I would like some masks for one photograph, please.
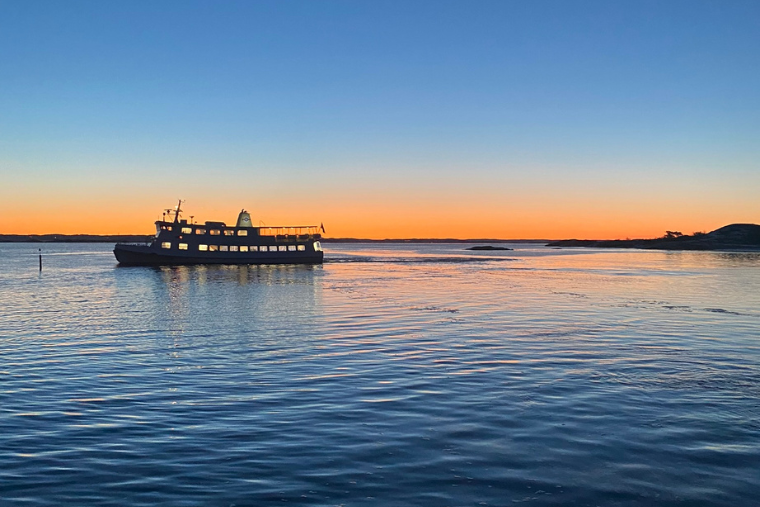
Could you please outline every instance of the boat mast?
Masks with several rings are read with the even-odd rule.
[[[174,223],[179,223],[179,216],[181,211],[180,207],[182,202],[181,198],[178,202],[178,204],[175,211]]]

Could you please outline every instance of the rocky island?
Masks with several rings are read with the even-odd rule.
[[[473,246],[465,249],[465,250],[476,251],[509,251],[513,250],[512,248],[495,246],[487,245],[480,246]]]
[[[731,224],[708,233],[695,233],[691,235],[685,235],[675,231],[667,231],[664,237],[649,239],[601,240],[581,240],[573,239],[550,242],[545,246],[554,247],[583,247],[606,248],[629,248],[675,250],[755,250],[760,251],[760,225],[752,224]]]

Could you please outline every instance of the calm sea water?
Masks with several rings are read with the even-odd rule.
[[[1,244],[0,249],[0,505],[89,505],[256,506],[265,505],[452,506],[507,505],[758,505],[760,501],[760,254],[736,253],[562,250],[522,244],[507,252],[466,252],[461,245],[328,245],[324,266],[117,268],[109,245],[43,245],[44,271],[38,273],[36,244]]]

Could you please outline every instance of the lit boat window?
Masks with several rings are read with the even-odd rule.
[[[222,245],[219,247],[220,251],[228,251],[228,246],[226,245]]]
[[[209,251],[217,251],[219,250],[219,246],[217,245],[209,245]]]
[[[238,236],[247,236],[248,231],[246,230],[238,230],[237,233]]]
[[[252,251],[258,251],[258,246],[251,246],[250,249]]]
[[[224,235],[229,236],[233,236],[235,234],[234,230],[224,230]]]
[[[233,245],[229,247],[229,250],[233,252],[237,252],[238,250],[238,246]]]
[[[287,247],[283,245],[279,246],[279,251],[287,251]]]
[[[321,245],[319,241],[315,241],[313,244],[314,250],[317,251],[322,251],[322,249]]]
[[[165,249],[170,249],[171,247],[171,242],[162,242],[161,247]]]
[[[193,231],[191,227],[183,227],[181,230],[182,233],[185,234],[192,234]]]
[[[200,228],[199,228],[195,230],[195,233],[200,235],[205,234],[206,234],[206,229]]]
[[[208,232],[212,235],[220,235],[220,230],[212,229]]]
[[[199,244],[198,246],[198,250],[201,251],[207,251],[208,249],[208,245],[203,244]]]
[[[179,243],[178,246],[179,250],[187,250],[188,248],[188,244],[186,243]]]
[[[289,245],[288,247],[288,251],[296,251],[296,246],[294,245]]]
[[[300,251],[304,251],[306,250],[305,245],[297,245],[297,250]]]
[[[240,251],[243,252],[247,252],[248,250],[248,246],[240,246]]]

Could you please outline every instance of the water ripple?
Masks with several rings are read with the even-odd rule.
[[[573,253],[515,245],[508,257],[461,254],[461,245],[333,246],[325,266],[213,266],[116,269],[108,245],[55,245],[40,275],[26,245],[9,245],[0,269],[0,497],[2,505],[300,505],[751,505],[760,489],[760,388],[759,257],[724,254],[643,252]]]

